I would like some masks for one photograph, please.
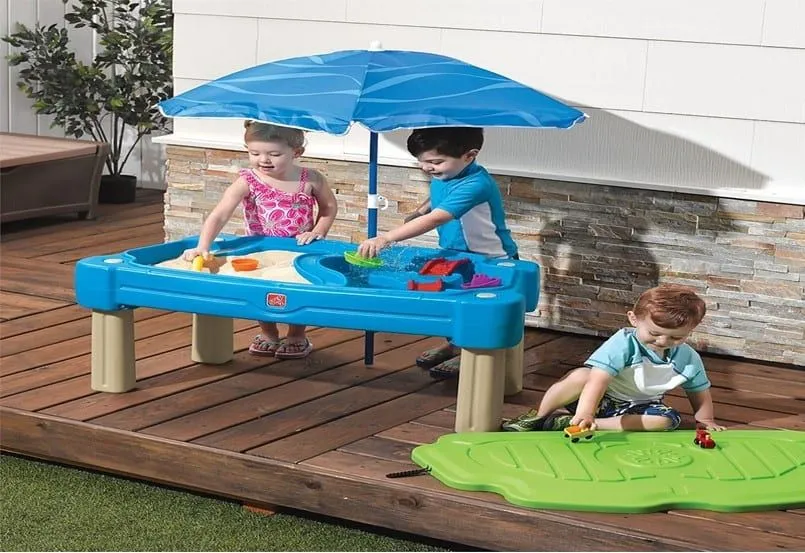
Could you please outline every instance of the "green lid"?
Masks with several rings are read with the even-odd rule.
[[[366,258],[361,256],[356,252],[344,252],[344,259],[349,263],[356,266],[367,268],[378,268],[383,265],[383,261],[376,257],[374,258]]]

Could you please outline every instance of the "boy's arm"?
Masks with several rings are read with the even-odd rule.
[[[430,212],[431,210],[431,205],[430,198],[428,198],[417,207],[413,212],[409,214],[404,218],[404,222],[407,223]]]
[[[714,419],[714,408],[711,394],[709,388],[701,391],[686,391],[687,396],[694,412],[694,417],[697,423],[704,425],[709,430],[720,431],[726,428],[716,423]]]
[[[402,225],[384,234],[384,238],[390,242],[396,242],[401,241],[421,235],[434,229],[453,219],[452,215],[446,211],[437,208],[429,213]]]
[[[588,379],[583,388],[577,404],[576,412],[571,421],[571,425],[579,425],[585,428],[590,428],[594,427],[595,417],[599,404],[613,377],[611,374],[599,368],[590,368],[590,373]]]
[[[453,219],[452,215],[446,211],[437,208],[429,213],[408,222],[386,233],[375,238],[364,241],[358,248],[359,255],[366,257],[374,257],[383,249],[392,243],[404,240],[421,235]]]

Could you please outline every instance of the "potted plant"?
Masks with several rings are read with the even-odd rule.
[[[106,161],[107,174],[102,179],[99,201],[109,203],[125,203],[135,200],[136,177],[122,173],[130,155],[142,137],[166,126],[168,121],[158,112],[157,103],[172,96],[172,32],[173,14],[170,0],[61,0],[72,7],[64,18],[72,27],[94,29],[100,50],[89,64],[80,61],[71,45],[67,29],[56,25],[28,27],[19,23],[14,33],[2,38],[17,50],[8,56],[10,66],[20,66],[18,86],[32,100],[35,113],[53,115],[53,126],[61,126],[68,135],[78,138],[87,135],[97,141],[110,143],[110,153]],[[131,139],[124,142],[128,130]]]

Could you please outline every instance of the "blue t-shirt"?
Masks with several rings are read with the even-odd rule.
[[[451,214],[453,219],[437,228],[440,248],[476,253],[493,257],[514,257],[517,253],[517,248],[506,225],[502,198],[496,182],[483,167],[474,161],[459,174],[448,180],[432,179],[430,185],[431,209],[442,209]]]
[[[700,356],[690,345],[682,344],[667,350],[667,356],[664,360],[654,351],[648,348],[637,339],[634,328],[626,328],[618,331],[596,350],[586,361],[585,365],[601,369],[614,376],[605,394],[615,399],[639,403],[660,400],[667,391],[680,386],[686,391],[695,392],[706,390],[711,386]]]

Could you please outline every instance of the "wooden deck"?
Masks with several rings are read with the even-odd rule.
[[[284,361],[249,356],[244,350],[257,328],[249,321],[236,322],[236,357],[224,366],[193,365],[190,360],[190,316],[147,309],[136,310],[137,390],[121,395],[94,393],[90,388],[90,313],[74,304],[72,282],[73,262],[86,256],[113,252],[162,241],[162,196],[144,192],[134,206],[103,206],[97,221],[34,221],[3,226],[0,254],[0,375],[1,445],[4,450],[225,496],[253,504],[285,506],[493,550],[805,550],[805,510],[734,514],[693,511],[623,515],[530,510],[512,506],[493,494],[458,492],[427,476],[396,480],[384,478],[387,473],[411,468],[410,449],[452,431],[456,382],[437,382],[412,364],[417,353],[438,341],[427,337],[378,334],[376,365],[362,366],[363,342],[359,332],[320,328],[311,332],[316,351],[308,360]],[[719,418],[731,426],[805,429],[805,370],[710,356],[706,358]],[[512,415],[537,402],[542,392],[568,369],[578,365],[600,343],[599,339],[532,330],[526,334],[526,391],[508,399],[503,414]],[[687,416],[691,412],[683,395],[674,393],[669,401]]]

